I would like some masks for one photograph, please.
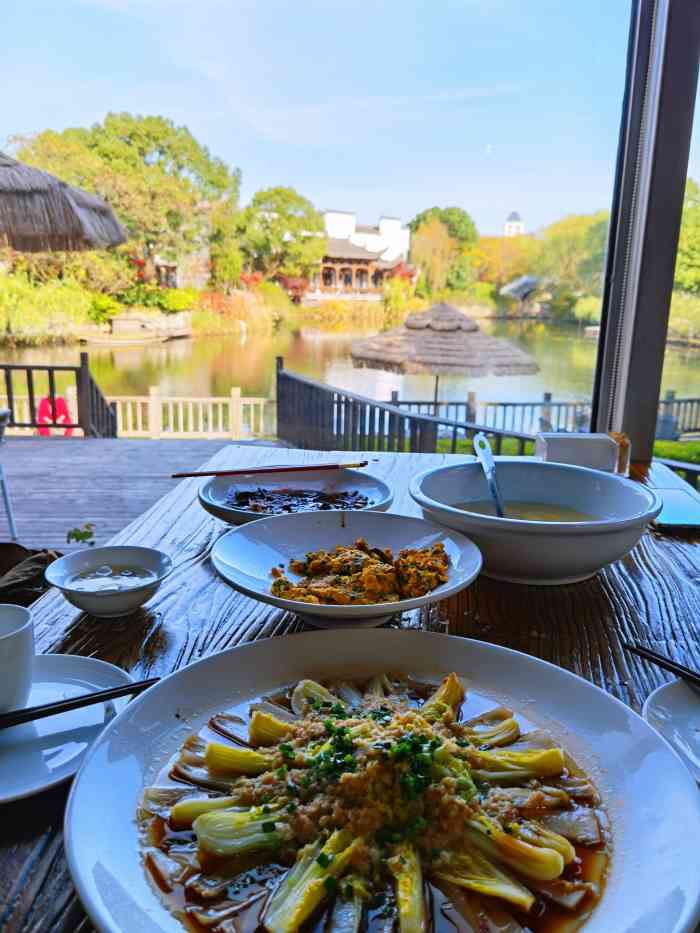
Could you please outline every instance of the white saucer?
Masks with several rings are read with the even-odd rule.
[[[73,776],[81,763],[86,751],[105,726],[125,705],[130,698],[126,697],[60,714],[0,731],[0,804],[23,798],[50,788]],[[126,672],[111,664],[92,658],[73,655],[43,654],[34,658],[34,680],[27,706],[34,706],[69,698],[127,683],[132,679]]]
[[[643,717],[673,746],[689,769],[696,781],[700,782],[700,694],[682,680],[678,679],[658,687],[647,699],[642,710]]]

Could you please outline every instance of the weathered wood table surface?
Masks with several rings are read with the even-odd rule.
[[[700,667],[700,533],[663,534],[652,529],[632,553],[585,583],[552,588],[511,585],[482,578],[461,594],[401,622],[478,638],[527,652],[577,672],[638,710],[648,693],[667,678],[663,672],[623,652],[620,640],[637,638],[691,666]],[[208,560],[209,549],[227,527],[204,512],[197,502],[198,479],[184,481],[113,539],[115,543],[133,543],[160,548],[172,556],[175,570],[145,610],[123,622],[101,622],[74,611],[56,591],[48,594],[35,604],[37,651],[91,655],[122,666],[138,678],[163,675],[211,653],[255,639],[286,634],[304,628],[297,618],[241,595],[217,578]],[[87,933],[91,928],[73,889],[62,848],[62,820],[68,785],[27,800],[0,808],[0,930],[4,933]],[[378,454],[370,469],[395,489],[394,512],[420,514],[406,491],[411,477],[421,470],[460,458],[425,454]],[[209,461],[212,468],[337,459],[328,453],[229,446]],[[641,480],[660,487],[682,487],[682,481],[664,467],[656,466]],[[336,458],[359,459],[365,455],[344,452]]]

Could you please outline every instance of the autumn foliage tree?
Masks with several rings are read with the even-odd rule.
[[[468,251],[467,256],[475,270],[478,280],[488,282],[500,287],[518,277],[534,273],[538,263],[540,244],[535,238],[523,235],[515,237],[492,236],[480,238],[477,244]]]
[[[451,265],[457,254],[456,243],[450,236],[446,225],[436,217],[431,217],[420,225],[413,234],[411,242],[411,260],[419,268],[421,277],[419,283],[429,293],[442,290],[446,284]]]

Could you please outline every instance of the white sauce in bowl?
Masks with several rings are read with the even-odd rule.
[[[142,586],[157,580],[156,573],[144,568],[128,565],[110,565],[106,564],[69,576],[66,580],[64,586],[75,591],[92,593],[105,592],[118,592]]]

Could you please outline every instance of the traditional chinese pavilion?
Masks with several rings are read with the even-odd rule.
[[[317,301],[337,297],[345,299],[380,300],[385,277],[391,275],[400,267],[405,268],[410,246],[410,231],[398,218],[381,217],[376,226],[357,224],[355,214],[350,212],[328,211],[323,214],[327,237],[327,249],[319,272],[314,278],[306,298]]]

